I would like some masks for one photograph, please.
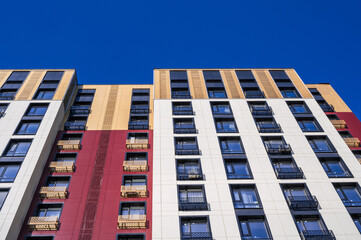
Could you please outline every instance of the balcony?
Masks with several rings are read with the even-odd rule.
[[[81,105],[77,106],[73,106],[70,108],[70,112],[73,114],[76,114],[87,115],[91,113],[91,110],[89,105]]]
[[[123,170],[126,171],[148,171],[148,167],[147,162],[146,160],[136,160],[134,161],[124,161],[123,164]]]
[[[175,155],[201,155],[201,151],[197,149],[176,149],[175,151]]]
[[[147,108],[148,109],[142,108],[137,108],[133,106],[132,107],[130,110],[130,113],[135,114],[147,114],[151,112],[151,110]]]
[[[186,232],[188,233],[183,232],[181,236],[181,240],[213,240],[211,232]]]
[[[253,106],[252,105],[251,110],[252,115],[255,115],[260,116],[258,115],[265,116],[269,116],[273,114],[272,108],[268,106],[262,106],[264,107],[257,106]]]
[[[179,210],[182,211],[205,211],[209,209],[208,203],[207,203],[205,198],[203,197],[190,197],[183,199],[179,199]]]
[[[266,149],[267,153],[272,154],[291,154],[292,150],[289,144],[268,144],[267,142],[266,147]]]
[[[148,130],[150,127],[148,123],[148,122],[141,123],[135,122],[129,122],[128,129],[131,130]]]
[[[74,172],[75,167],[74,165],[74,161],[51,161],[49,165],[49,170],[52,172],[56,172],[60,173],[65,172]]]
[[[265,97],[263,92],[261,91],[246,91],[248,90],[244,91],[246,99],[247,98],[263,98]]]
[[[68,191],[67,193],[67,188],[66,186],[62,186],[56,187],[56,186],[54,187],[41,187],[40,192],[40,198],[45,199],[66,199],[67,197]]]
[[[301,236],[302,240],[336,240],[336,239],[332,231],[328,230],[304,230],[301,232]]]
[[[64,125],[64,130],[79,131],[85,131],[86,129],[86,123],[84,122],[66,122]]]
[[[29,232],[30,231],[54,231],[58,230],[59,226],[59,221],[57,216],[52,216],[54,217],[30,217],[27,225],[28,225]]]
[[[294,210],[317,210],[319,204],[317,198],[314,196],[289,196],[287,200],[288,203],[290,208]]]
[[[129,149],[147,149],[149,148],[149,144],[147,143],[149,143],[148,139],[127,139],[126,142],[126,148]]]
[[[171,98],[174,99],[190,99],[193,97],[189,94],[191,93],[177,93],[179,94],[175,93],[172,93],[172,94]]]
[[[270,124],[263,124],[265,125],[257,123],[255,124],[257,124],[257,128],[260,133],[278,133],[282,132],[281,128],[279,124],[273,123],[272,125]]]
[[[197,132],[197,128],[196,130],[193,126],[193,128],[174,128],[174,134],[196,134]]]
[[[200,169],[188,169],[185,171],[178,171],[177,174],[177,180],[203,180],[203,175]]]
[[[350,147],[359,147],[360,145],[360,140],[357,138],[343,138],[343,139],[349,148]]]
[[[275,168],[276,175],[278,179],[303,179],[303,172],[301,168]]]
[[[146,215],[118,215],[118,229],[139,229],[146,228]]]
[[[336,129],[341,129],[346,128],[346,122],[343,120],[330,120],[333,125]]]
[[[127,198],[128,197],[147,197],[147,186],[145,185],[128,185],[124,186],[121,186],[121,197]]]
[[[16,93],[14,92],[0,92],[0,100],[13,100],[15,97]]]
[[[57,148],[60,150],[80,150],[81,148],[80,140],[59,140],[57,144]]]

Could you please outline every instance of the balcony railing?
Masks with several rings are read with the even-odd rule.
[[[321,105],[320,104],[321,109],[325,112],[334,112],[334,108],[333,105],[325,104]]]
[[[195,115],[195,113],[191,110],[173,110],[173,115]]]
[[[346,122],[343,120],[330,120],[333,125],[336,129],[341,129],[346,128]]]
[[[336,240],[336,239],[332,231],[330,230],[304,230],[301,232],[301,236],[302,240]]]
[[[247,98],[263,98],[265,97],[263,91],[244,91],[246,99]]]
[[[209,208],[205,198],[203,197],[190,197],[186,198],[180,198],[179,201],[179,210],[182,211],[199,211],[208,210]]]
[[[197,129],[193,128],[174,128],[174,133],[177,134],[193,134],[197,133]]]
[[[124,185],[122,186],[121,187],[121,197],[126,197],[124,198],[131,197],[147,197],[147,186],[145,185]]]
[[[345,206],[348,207],[360,207],[361,205],[361,201],[354,201],[346,199],[345,199],[343,200],[342,200]]]
[[[0,92],[0,100],[13,100],[15,97],[16,93],[12,92]]]
[[[267,143],[266,146],[266,151],[270,154],[291,154],[292,150],[291,146],[288,144],[271,144]]]
[[[52,172],[74,172],[74,161],[51,161],[49,165],[49,170]]]
[[[326,171],[327,176],[331,178],[338,178],[345,177],[343,178],[352,177],[352,175],[348,170],[344,170],[344,172],[342,173],[337,173],[329,171]]]
[[[278,133],[282,132],[280,125],[275,123],[271,126],[269,125],[265,125],[257,123],[257,127],[259,132],[262,133]]]
[[[56,187],[56,186],[54,187],[41,187],[40,192],[40,198],[45,199],[66,199],[67,197],[68,192],[67,191],[67,187],[65,186],[60,186]]]
[[[137,114],[147,114],[151,112],[151,110],[149,109],[139,108],[135,108],[133,105],[131,109],[130,108],[130,113]]]
[[[181,239],[184,240],[200,240],[198,239],[205,240],[213,240],[211,232],[183,232],[181,235]]]
[[[251,113],[254,115],[272,115],[273,113],[272,108],[268,106],[261,107],[253,106],[251,108]]]
[[[177,180],[203,180],[203,175],[200,169],[188,169],[185,171],[177,171]]]
[[[78,131],[85,131],[86,129],[86,123],[84,122],[67,122],[64,124],[64,128],[65,130]]]
[[[172,99],[190,99],[193,97],[189,94],[172,94]]]
[[[52,217],[30,217],[27,225],[30,231],[54,231],[58,230],[59,226],[59,222],[58,217],[54,216]]]
[[[197,149],[176,149],[175,151],[175,155],[201,155],[201,151]]]
[[[148,139],[127,139],[126,142],[126,148],[129,149],[147,149],[149,148],[149,144],[147,143],[149,143]]]
[[[91,110],[89,105],[82,105],[78,106],[73,106],[70,108],[70,112],[74,114],[82,114],[86,115],[91,113]]]
[[[294,210],[317,210],[319,205],[317,198],[314,196],[289,196],[287,200],[288,203],[290,208]]]
[[[57,144],[58,149],[61,150],[80,150],[81,148],[80,140],[59,140]]]
[[[276,175],[278,179],[301,179],[304,177],[303,172],[301,168],[275,168]]]
[[[349,148],[350,147],[359,147],[360,145],[360,140],[357,138],[343,138],[343,139]]]
[[[124,161],[123,164],[123,170],[126,171],[148,171],[148,167],[147,162],[146,160],[135,160],[133,161]]]
[[[139,229],[146,228],[146,215],[118,215],[118,229]]]
[[[133,122],[129,122],[128,129],[131,130],[148,130],[150,128],[149,124],[145,123],[139,123]]]

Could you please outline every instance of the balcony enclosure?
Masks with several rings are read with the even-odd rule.
[[[259,118],[255,119],[255,120],[257,128],[260,133],[278,133],[282,132],[280,125],[278,123],[277,124],[273,118],[268,118],[260,119],[262,118]]]
[[[301,179],[304,177],[302,169],[298,167],[292,159],[272,159],[272,164],[275,171],[276,175],[278,179]]]
[[[62,205],[60,204],[40,204],[34,216],[30,217],[28,221],[28,227],[29,231],[54,231],[58,230],[60,224],[59,221]]]
[[[135,175],[128,175],[124,176],[123,184],[121,187],[121,197],[127,198],[130,197],[147,197],[147,187],[146,178],[145,176]]]
[[[170,77],[171,91],[172,99],[190,99],[191,97],[189,89],[188,79],[187,75],[187,71],[183,70],[171,70],[170,73]]]
[[[204,191],[203,186],[197,186],[191,185],[193,186],[179,186],[178,192],[179,196],[179,210],[182,211],[201,211],[208,210],[208,204],[206,200]]]
[[[319,205],[317,200],[315,196],[311,196],[310,192],[304,187],[306,186],[298,185],[287,185],[283,186],[283,191],[285,196],[287,200],[287,202],[290,208],[296,211],[305,210],[317,210]]]
[[[322,220],[318,215],[312,216],[313,215],[305,217],[301,216],[296,216],[296,225],[300,233],[302,240],[315,240],[319,239],[326,240],[336,240],[336,239],[332,231],[328,230]]]
[[[199,159],[178,159],[177,162],[177,180],[203,180],[203,176],[200,164]]]
[[[266,148],[267,153],[270,154],[275,155],[284,154],[288,155],[292,153],[292,149],[290,145],[285,143],[285,142],[282,137],[264,137],[263,140],[264,143]]]
[[[208,221],[208,218],[204,217],[181,217],[181,240],[197,240],[199,239],[204,240],[213,240]]]
[[[130,116],[130,118],[128,126],[129,130],[148,130],[149,128],[149,117],[147,116]]]
[[[263,102],[249,102],[249,105],[252,115],[259,116],[269,116],[273,115],[273,113],[272,109],[267,103]]]
[[[145,203],[138,203],[132,202],[128,203],[126,202],[122,202],[121,205],[120,213],[118,217],[118,229],[139,229],[146,228],[146,220]]]
[[[173,115],[194,115],[191,102],[173,102],[172,105]]]
[[[126,142],[126,148],[129,149],[147,149],[149,148],[148,135],[147,133],[128,133],[128,136]]]
[[[49,177],[46,183],[40,190],[40,198],[45,199],[66,199],[68,194],[68,191],[67,191],[70,179],[70,177],[63,176],[51,176],[53,177]]]
[[[147,154],[148,153],[142,152],[128,152],[127,151],[125,160],[123,163],[123,170],[126,171],[148,171]]]
[[[197,131],[195,127],[194,119],[192,118],[175,118],[173,119],[174,129],[174,133],[177,134],[188,134],[197,133]]]
[[[52,172],[74,172],[75,168],[75,162],[77,155],[76,153],[58,153],[53,161],[50,162],[49,166],[49,170]]]
[[[80,133],[66,133],[62,136],[61,140],[58,141],[57,146],[59,150],[80,150],[81,148],[81,142],[82,134]]]
[[[198,145],[197,141],[195,137],[187,137],[182,138],[179,137],[175,138],[175,154],[178,155],[200,155],[200,150],[198,149]]]
[[[64,125],[64,130],[78,131],[82,131],[86,130],[87,116],[81,116],[74,117],[76,116],[70,116],[68,120]]]

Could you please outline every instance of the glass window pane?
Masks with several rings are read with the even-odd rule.
[[[191,232],[208,232],[208,226],[206,222],[204,221],[196,221],[191,224]]]
[[[305,229],[309,231],[316,230],[322,230],[322,229],[318,220],[307,220],[303,221]]]
[[[358,192],[355,187],[351,187],[352,186],[348,187],[343,187],[342,189],[348,200],[352,202],[361,202],[361,198]]]
[[[250,230],[253,238],[268,238],[268,233],[265,225],[263,221],[250,221],[249,224]]]

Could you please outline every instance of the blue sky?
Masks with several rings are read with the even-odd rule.
[[[330,82],[345,101],[357,115],[361,116],[360,100],[361,80],[361,0],[351,0],[342,2],[331,0],[291,0],[277,1],[263,0],[203,1],[199,0],[167,1],[48,1],[3,1],[0,17],[1,34],[0,43],[0,68],[76,68],[79,82],[83,84],[105,83],[152,83],[152,68],[284,68],[293,67],[306,83]]]

